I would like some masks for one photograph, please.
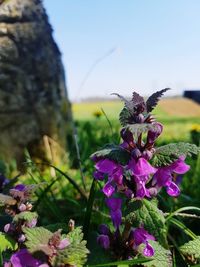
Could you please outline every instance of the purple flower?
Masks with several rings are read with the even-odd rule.
[[[96,168],[98,172],[106,174],[109,176],[109,180],[114,180],[118,185],[122,184],[123,176],[123,169],[121,165],[111,160],[107,159],[101,159],[96,163],[95,168]]]
[[[108,159],[103,159],[99,160],[96,164],[95,167],[99,172],[108,174],[108,175],[112,174],[115,169],[117,164],[113,161]]]
[[[131,170],[133,175],[138,176],[145,176],[150,174],[154,174],[156,171],[156,169],[150,165],[151,164],[147,162],[147,160],[141,157],[137,161],[133,158],[130,160],[128,164],[128,168]]]
[[[130,150],[135,147],[133,136],[133,134],[127,129],[123,128],[120,133],[123,140],[124,141],[120,146],[125,149]]]
[[[15,186],[14,189],[20,191],[25,191],[26,190],[26,186],[23,184],[19,184]]]
[[[95,166],[95,167],[97,171],[94,172],[94,175],[95,179],[102,180],[104,179],[104,174],[107,174],[108,176],[108,182],[104,185],[103,189],[103,193],[108,197],[110,197],[115,191],[115,184],[119,186],[122,185],[123,181],[123,167],[115,162],[111,160],[107,159],[102,159],[98,161],[97,162]]]
[[[105,249],[108,249],[110,246],[110,241],[108,236],[103,234],[102,234],[98,236],[97,239],[98,245],[99,243],[101,247]]]
[[[108,198],[107,200],[106,198],[106,203],[110,210],[110,214],[113,224],[116,229],[118,229],[121,223],[122,219],[121,207],[122,201],[120,198]]]
[[[147,189],[145,185],[149,178],[148,176],[135,176],[134,179],[136,183],[136,197],[140,198],[144,198],[145,196],[147,197],[151,197],[151,196],[148,189]]]
[[[13,267],[27,267],[27,262],[29,267],[36,267],[41,265],[42,263],[41,261],[34,258],[33,257],[26,249],[22,249],[12,255],[10,261]]]
[[[179,174],[183,174],[187,172],[190,168],[191,167],[184,162],[184,157],[180,157],[179,159],[174,162],[170,165],[165,167],[160,167],[154,175],[153,180],[153,181],[156,185],[159,188],[165,186],[168,194],[175,197],[179,195],[180,194],[180,190],[178,186],[174,181],[173,183],[173,173]]]
[[[155,240],[155,237],[151,235],[143,228],[136,228],[135,230],[130,233],[130,239],[134,239],[134,248],[138,249],[137,248],[138,246],[142,244],[145,244],[145,247],[143,251],[143,255],[149,257],[153,256],[154,255],[154,251],[153,247],[149,244],[148,240]]]

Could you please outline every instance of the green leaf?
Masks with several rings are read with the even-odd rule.
[[[130,123],[131,123],[131,119],[132,117],[130,113],[126,107],[124,107],[121,111],[119,115],[119,120],[121,124],[123,127]]]
[[[136,265],[148,262],[150,262],[154,259],[149,258],[151,259],[147,258],[139,258],[137,259],[130,260],[118,261],[112,262],[101,264],[92,265],[88,265],[88,267],[94,267],[113,266],[122,265],[120,266],[126,265],[124,266]]]
[[[66,237],[68,238],[70,242],[69,246],[62,250],[58,250],[58,253],[54,260],[53,265],[53,266],[58,267],[62,264],[71,265],[79,267],[81,267],[86,263],[87,259],[87,255],[89,252],[87,248],[86,247],[86,242],[87,241],[83,240],[83,235],[81,227],[77,227],[72,231],[68,233]]]
[[[101,158],[102,157],[110,159],[115,161],[123,165],[127,164],[130,158],[130,153],[128,152],[124,149],[117,145],[112,144],[108,144],[102,149],[96,152],[91,155],[91,159],[93,157]]]
[[[14,241],[11,237],[4,233],[0,232],[0,252],[2,252],[8,249],[12,250],[16,250],[18,247],[18,245],[15,240]]]
[[[157,106],[158,102],[162,96],[166,91],[170,90],[170,88],[166,88],[164,89],[163,89],[154,93],[147,99],[146,104],[147,112],[150,112]]]
[[[180,250],[186,258],[190,258],[191,261],[191,258],[195,260],[200,260],[200,236],[198,236],[193,240],[192,240],[180,247]]]
[[[32,253],[39,251],[41,251],[45,253],[46,255],[50,255],[52,252],[49,247],[48,244],[53,235],[53,233],[43,227],[37,227],[33,228],[23,228],[23,233],[24,231],[27,240],[25,243],[26,246],[28,250]]]
[[[38,214],[35,212],[27,211],[23,211],[25,212],[20,212],[20,213],[14,216],[13,221],[15,222],[19,222],[17,221],[23,220],[27,222],[30,222],[34,219],[38,218]]]
[[[70,231],[67,235],[68,240],[69,238],[70,244],[75,244],[75,245],[81,242],[83,238],[83,236],[82,227],[77,227],[72,231]]]
[[[63,231],[61,232],[68,232],[68,224],[66,223],[54,223],[56,224],[51,224],[43,226],[44,228],[52,232],[56,232],[57,230],[62,229]]]
[[[148,262],[142,265],[145,267],[171,267],[173,266],[172,261],[173,263],[171,252],[168,250],[162,247],[158,242],[150,240],[149,242],[152,246],[154,249],[155,253],[151,262]],[[139,249],[140,250],[141,248],[141,253],[144,248],[144,245],[141,245]]]
[[[137,123],[133,124],[130,124],[126,125],[126,128],[130,131],[131,131],[135,138],[137,139],[140,134],[148,132],[150,130],[156,130],[157,126],[158,128],[157,124],[145,123]]]
[[[156,149],[156,151],[152,160],[152,164],[155,166],[166,166],[172,163],[176,160],[181,156],[191,156],[195,154],[196,156],[200,151],[200,147],[198,147],[194,144],[184,143],[185,142],[181,142],[177,143],[174,143],[165,145],[160,147]]]
[[[145,199],[142,200],[133,200],[129,203],[127,211],[127,215],[125,218],[125,220],[135,227],[138,227],[143,226],[145,230],[147,230],[150,234],[154,235],[157,241],[163,246],[167,248],[168,247],[167,240],[167,230],[165,224],[165,219],[162,211],[158,209],[156,203]]]

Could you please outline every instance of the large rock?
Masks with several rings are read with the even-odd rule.
[[[61,60],[61,55],[57,46],[52,37],[52,29],[48,21],[48,17],[40,0],[0,0],[0,138],[1,142],[0,151],[0,156],[4,158],[16,158],[19,164],[24,158],[24,149],[28,148],[29,152],[32,156],[43,158],[45,149],[43,136],[48,136],[60,144],[63,149],[66,145],[66,134],[71,118],[71,111],[68,99],[63,67]]]

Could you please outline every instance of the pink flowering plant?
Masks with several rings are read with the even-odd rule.
[[[99,234],[96,240],[100,246],[116,260],[129,260],[130,264],[132,260],[139,259],[143,257],[151,260],[143,266],[173,266],[174,250],[186,261],[192,255],[193,264],[199,261],[200,256],[197,257],[197,252],[200,248],[200,238],[190,233],[189,235],[193,240],[177,248],[176,238],[170,236],[170,228],[172,224],[189,234],[184,229],[184,224],[173,217],[183,210],[200,210],[195,207],[186,207],[171,214],[165,214],[159,208],[159,199],[164,192],[169,198],[177,198],[180,194],[180,184],[177,177],[186,173],[191,167],[185,161],[186,157],[194,154],[198,154],[199,148],[192,144],[180,142],[157,147],[156,141],[162,133],[163,129],[163,125],[159,122],[150,114],[157,104],[161,96],[170,89],[166,88],[153,94],[146,100],[134,91],[131,100],[127,100],[123,96],[116,94],[124,103],[124,107],[121,112],[119,118],[122,128],[120,134],[122,142],[119,144],[109,144],[94,153],[91,157],[95,164],[94,178],[96,182],[102,186],[101,190],[105,197],[105,204],[107,205],[114,228],[111,229],[108,225],[103,224],[99,226]],[[196,244],[196,252],[191,250],[192,243]],[[173,244],[175,249],[171,249]],[[190,250],[186,251],[188,246]]]
[[[69,225],[65,224],[63,229],[57,228],[60,226],[51,225],[37,227],[38,214],[32,210],[33,206],[31,202],[31,198],[36,186],[32,185],[17,184],[17,185],[9,190],[9,194],[4,194],[0,193],[0,204],[4,211],[9,217],[9,222],[4,227],[4,231],[0,233],[0,242],[1,266],[8,267],[29,267],[76,266],[83,266],[87,259],[87,255],[89,252],[86,247],[86,241],[83,240],[83,235],[81,227],[74,227],[74,220],[70,220]]]

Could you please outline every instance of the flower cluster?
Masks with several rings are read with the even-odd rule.
[[[154,252],[153,247],[149,244],[148,240],[155,240],[154,236],[150,235],[143,227],[133,229],[128,227],[130,229],[124,229],[123,233],[121,233],[119,227],[121,223],[122,219],[121,207],[122,201],[120,198],[108,198],[106,201],[107,205],[110,209],[110,214],[115,230],[113,234],[107,225],[103,224],[99,226],[99,235],[97,241],[101,246],[102,248],[106,249],[110,249],[116,255],[120,258],[130,259],[137,254],[137,250],[140,245],[144,243],[145,247],[143,250],[143,255],[149,257],[153,256]]]
[[[132,133],[127,129],[122,129],[121,134],[123,139],[123,143],[119,145],[120,147],[130,154],[130,158],[126,165],[123,165],[115,161],[105,157],[94,157],[96,171],[94,173],[94,178],[98,180],[107,180],[102,190],[106,197],[111,197],[116,192],[123,192],[127,197],[131,198],[135,197],[140,198],[156,196],[162,187],[166,187],[167,193],[171,196],[178,196],[180,192],[179,188],[175,181],[176,174],[183,174],[188,171],[190,167],[184,162],[184,157],[182,156],[174,162],[168,166],[156,167],[151,165],[150,161],[155,152],[154,143],[156,139],[162,132],[162,127],[160,123],[153,123],[156,125],[155,130],[148,131],[147,138],[147,142],[141,144],[141,140],[134,141]]]
[[[7,233],[14,238],[17,242],[22,243],[25,241],[25,236],[22,231],[23,227],[26,227],[31,228],[36,226],[37,222],[37,214],[35,213],[31,213],[33,214],[32,218],[28,219],[20,218],[20,214],[24,212],[28,212],[32,210],[32,205],[30,201],[30,197],[32,192],[32,187],[30,186],[26,186],[23,184],[19,184],[14,187],[14,188],[10,189],[9,193],[10,195],[10,199],[8,199],[5,208],[5,212],[13,218],[12,222],[9,223],[4,226],[4,232]]]
[[[156,196],[164,186],[168,195],[176,197],[180,194],[177,176],[185,173],[191,168],[185,162],[185,156],[180,154],[175,160],[170,161],[166,164],[156,165],[153,160],[156,150],[155,143],[157,139],[161,134],[163,130],[163,125],[155,120],[149,113],[157,103],[159,97],[168,89],[165,89],[156,93],[149,98],[146,103],[143,98],[134,92],[132,100],[129,101],[118,95],[125,103],[125,106],[120,115],[120,119],[122,123],[123,127],[120,133],[122,141],[122,143],[113,147],[103,150],[103,153],[93,153],[92,158],[95,163],[94,179],[105,182],[102,191],[106,198],[106,203],[109,208],[112,221],[117,233],[122,220],[121,206],[123,196],[127,199],[141,199],[145,198],[150,199]],[[135,238],[133,249],[137,248],[139,243],[145,243],[146,245],[143,254],[149,256],[153,256],[153,248],[145,241],[154,238],[141,227],[131,231],[126,242],[130,243],[129,241]],[[112,237],[109,231],[109,235],[101,234],[98,238],[98,242],[106,249],[111,246],[116,238]],[[120,160],[120,154],[123,159],[126,158],[126,160]],[[122,197],[119,198],[120,193]],[[118,198],[115,197],[116,193]]]
[[[33,205],[29,202],[35,185],[27,186],[23,184],[19,184],[12,188],[9,192],[9,196],[1,194],[1,200],[5,205],[5,212],[12,217],[12,221],[4,226],[4,231],[6,234],[8,236],[18,244],[18,250],[12,254],[10,258],[4,262],[4,267],[24,267],[28,266],[33,267],[52,267],[52,261],[61,253],[70,246],[71,242],[65,235],[61,235],[61,229],[53,233],[44,229],[46,228],[38,227],[41,229],[39,233],[40,236],[43,230],[48,236],[44,238],[48,241],[42,245],[39,243],[42,241],[38,241],[38,246],[41,246],[41,249],[38,248],[42,256],[42,259],[35,258],[28,250],[26,246],[27,237],[26,234],[27,229],[33,228],[37,229],[36,225],[37,223],[37,213],[31,212]],[[74,228],[74,223],[71,219],[69,226],[71,232]],[[35,233],[37,234],[37,230]]]

